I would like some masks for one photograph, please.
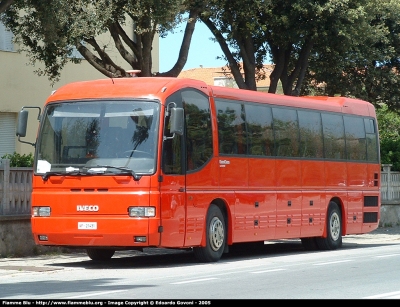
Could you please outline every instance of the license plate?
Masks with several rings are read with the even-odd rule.
[[[78,222],[78,229],[83,229],[96,230],[97,228],[97,222]]]

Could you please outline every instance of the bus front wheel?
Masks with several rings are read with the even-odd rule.
[[[227,234],[226,231],[226,225],[224,217],[219,207],[212,203],[207,213],[206,230],[206,247],[194,247],[193,250],[195,257],[201,262],[214,262],[218,261],[221,257],[223,253],[225,247]]]
[[[327,238],[318,238],[316,239],[319,249],[324,250],[334,250],[342,246],[342,225],[341,212],[338,205],[332,201],[329,206],[327,218]]]
[[[106,261],[111,259],[115,252],[115,250],[109,249],[103,249],[91,248],[86,250],[87,254],[89,257],[91,259],[95,261]]]

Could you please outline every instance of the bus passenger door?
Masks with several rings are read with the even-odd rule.
[[[162,146],[162,153],[161,162],[162,174],[160,177],[160,199],[161,197],[160,209],[161,227],[162,225],[160,245],[164,247],[183,247],[186,221],[185,219],[186,211],[185,207],[186,191],[185,187],[186,183],[184,164],[185,159],[184,142],[184,137],[177,134],[171,135],[168,128],[169,124],[169,117],[167,116],[164,123],[164,140]],[[173,101],[177,107],[182,107],[182,99],[179,92],[170,96],[167,100],[167,105]]]

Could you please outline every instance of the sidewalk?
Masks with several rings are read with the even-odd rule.
[[[373,231],[369,233],[360,235],[349,235],[343,237],[343,243],[348,243],[350,242],[360,244],[377,244],[375,243],[383,244],[387,244],[395,242],[400,243],[400,224],[392,227],[380,227]]]

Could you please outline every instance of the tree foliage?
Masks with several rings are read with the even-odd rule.
[[[15,0],[1,0],[0,3],[0,13],[2,13],[6,11],[10,6],[13,2]]]
[[[151,51],[156,34],[163,36],[179,22],[185,9],[189,10],[184,40],[179,57],[175,65],[163,75],[177,76],[186,62],[192,34],[199,9],[197,6],[192,7],[186,6],[184,0],[143,0],[137,1],[127,0],[14,0],[14,4],[7,10],[3,20],[7,27],[11,29],[22,51],[26,52],[30,59],[30,63],[34,64],[38,61],[44,63],[44,68],[36,70],[39,75],[47,75],[50,80],[57,81],[61,70],[69,60],[79,64],[80,59],[72,57],[75,48],[96,69],[108,77],[114,77],[129,76],[125,69],[141,70],[140,76],[149,76],[153,75]]]
[[[106,76],[113,77],[128,76],[126,69],[142,70],[140,76],[178,76],[186,63],[192,35],[197,20],[201,20],[213,33],[213,38],[221,47],[221,57],[227,61],[226,70],[232,73],[239,88],[257,90],[256,81],[270,77],[269,92],[275,93],[280,82],[286,95],[308,94],[354,96],[371,102],[378,106],[383,103],[393,110],[399,108],[400,94],[399,80],[400,24],[400,2],[396,0],[211,0],[96,0],[13,0],[13,5],[7,10],[3,20],[13,32],[22,50],[26,51],[33,65],[38,61],[44,63],[44,67],[37,72],[55,81],[68,60],[79,63],[80,59],[71,57],[75,49],[94,67]],[[153,63],[151,52],[155,36],[164,37],[184,20],[186,25],[179,55],[163,54],[162,57],[176,56],[176,63],[166,72],[152,71]],[[274,64],[272,72],[266,71],[263,64],[269,60]],[[1,0],[1,4],[9,1]]]
[[[34,158],[32,153],[26,154],[22,154],[22,155],[16,152],[12,153],[14,154],[6,154],[1,157],[1,159],[9,159],[10,161],[10,167],[32,167],[33,165]]]
[[[347,34],[341,37],[341,43],[337,41],[339,47],[335,49],[327,49],[322,46],[317,46],[320,52],[314,53],[310,59],[310,68],[308,72],[308,81],[304,89],[304,93],[313,93],[331,96],[335,95],[352,96],[369,101],[378,107],[382,103],[386,104],[391,110],[399,109],[400,91],[400,76],[399,72],[400,66],[400,2],[389,0],[378,1],[373,0],[367,2],[356,16],[362,16],[355,20],[356,24],[352,23],[345,28]]]
[[[377,116],[379,127],[380,144],[381,160],[382,164],[392,164],[392,170],[400,171],[400,115],[396,112],[389,110],[388,106],[383,104],[377,111]]]

